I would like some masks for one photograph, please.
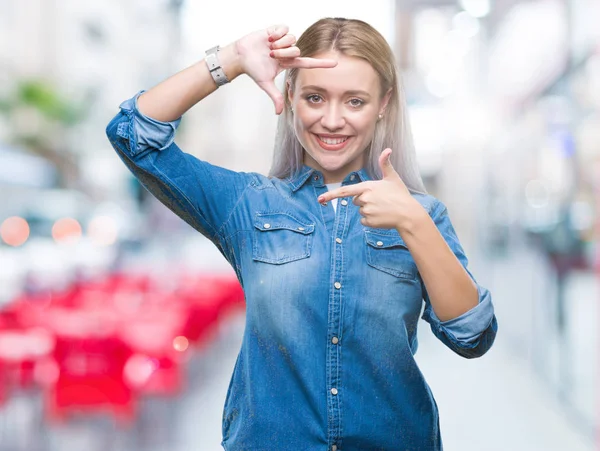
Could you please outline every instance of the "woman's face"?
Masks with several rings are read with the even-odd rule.
[[[361,58],[346,56],[336,52],[326,52],[314,57],[333,58],[339,62],[335,68],[299,69],[294,89],[287,91],[294,111],[293,118],[296,135],[304,150],[304,164],[319,170],[323,173],[326,183],[341,182],[348,173],[359,170],[364,166],[369,145],[373,137],[379,114],[383,114],[391,93],[381,98],[379,77],[370,64]]]

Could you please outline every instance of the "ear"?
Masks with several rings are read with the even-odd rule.
[[[384,114],[392,94],[393,90],[393,88],[390,88],[383,97],[382,102],[381,108],[379,114]]]

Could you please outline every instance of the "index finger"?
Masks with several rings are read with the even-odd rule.
[[[300,57],[295,57],[288,60],[279,60],[280,66],[287,68],[331,68],[337,66],[338,63],[337,60],[331,59],[322,58]]]
[[[318,201],[321,203],[337,198],[353,196],[359,195],[365,192],[368,186],[365,182],[352,185],[344,186],[336,189],[325,193],[318,197]]]

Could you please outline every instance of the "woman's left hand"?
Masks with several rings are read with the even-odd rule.
[[[360,207],[359,211],[362,217],[360,221],[364,226],[387,229],[396,229],[400,232],[409,229],[422,214],[427,212],[412,196],[404,183],[389,161],[392,150],[388,148],[383,151],[379,158],[379,163],[383,176],[382,180],[370,181],[341,187],[323,194],[317,199],[321,203],[327,202],[335,198],[354,196],[353,203]]]

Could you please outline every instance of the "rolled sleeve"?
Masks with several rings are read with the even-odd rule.
[[[123,110],[131,114],[132,121],[127,125],[132,128],[127,135],[135,138],[135,146],[131,146],[131,156],[137,156],[143,154],[150,150],[165,150],[174,142],[177,129],[181,121],[181,117],[172,122],[162,122],[144,115],[138,110],[138,99],[145,91],[143,90],[138,92],[135,96],[121,103],[119,107]]]
[[[237,172],[211,164],[181,150],[173,140],[179,121],[167,122],[160,122],[142,115],[136,107],[136,102],[142,90],[137,95],[122,103],[119,111],[106,127],[106,136],[119,157],[137,180],[157,199],[187,223],[215,243],[222,251],[233,255],[230,244],[226,238],[233,233],[227,229],[228,222],[234,220],[234,214],[243,203],[239,201],[255,178],[253,173]]]
[[[498,327],[493,305],[491,293],[485,288],[478,284],[473,275],[468,268],[468,261],[448,215],[447,209],[440,201],[438,206],[435,210],[434,220],[440,232],[477,287],[479,301],[477,305],[461,315],[446,321],[440,321],[433,309],[424,284],[422,282],[422,290],[424,294],[425,307],[422,318],[430,324],[433,334],[452,350],[463,357],[470,358],[480,357],[490,349],[495,339]]]

